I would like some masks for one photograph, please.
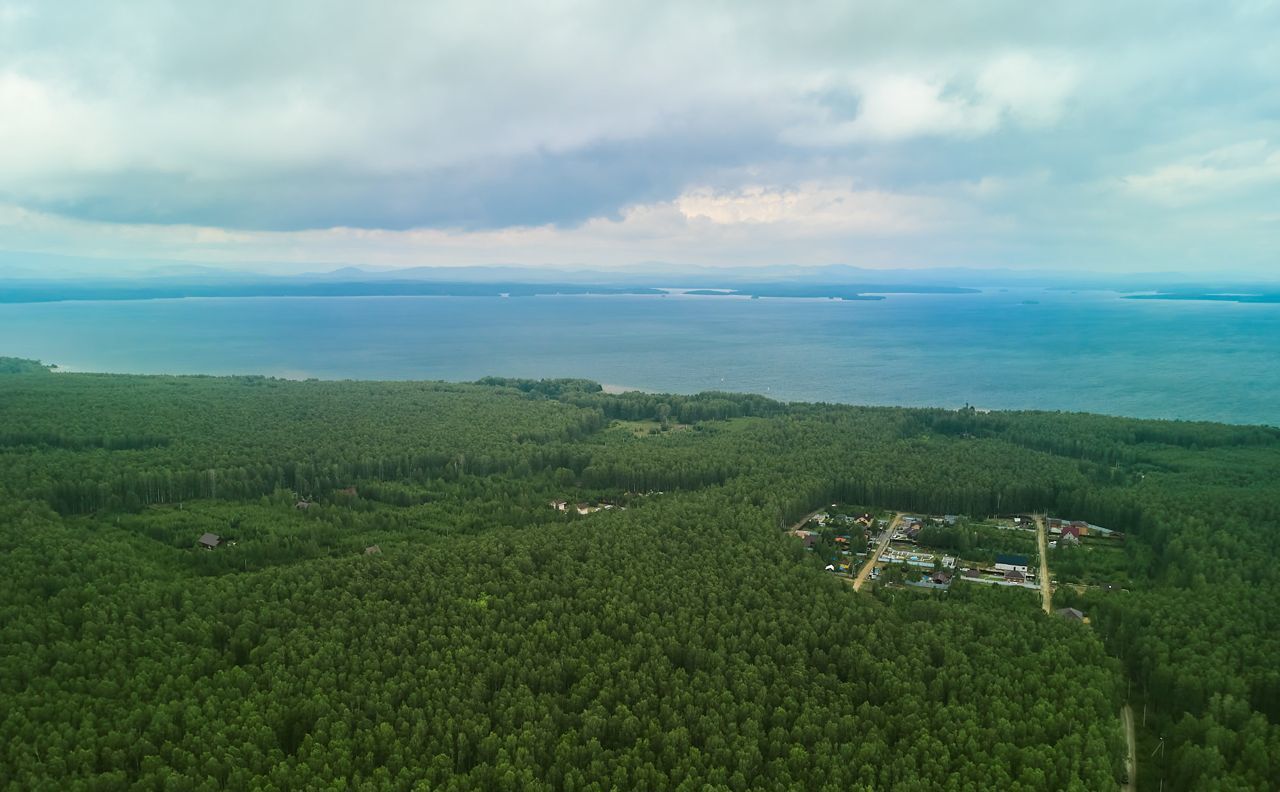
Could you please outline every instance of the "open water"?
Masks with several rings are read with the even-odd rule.
[[[0,354],[41,359],[71,370],[142,373],[261,374],[295,378],[472,380],[486,375],[589,378],[611,386],[687,393],[712,389],[760,393],[779,399],[863,404],[1087,411],[1122,415],[1280,425],[1280,304],[1131,300],[1106,292],[991,290],[969,295],[890,295],[882,301],[656,296],[216,298],[0,305]]]

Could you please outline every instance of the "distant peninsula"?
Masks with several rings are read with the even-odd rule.
[[[513,297],[564,295],[660,295],[666,293],[659,289],[637,286],[599,286],[575,284],[542,284],[483,282],[379,281],[371,282],[316,282],[280,280],[244,283],[174,283],[141,281],[129,283],[109,282],[94,284],[78,284],[59,282],[16,282],[0,283],[0,303],[19,303],[110,300],[115,301],[188,298],[301,297],[379,297],[404,296]]]
[[[195,298],[298,297],[380,297],[403,296],[500,297],[612,295],[665,296],[674,290],[639,284],[536,283],[508,281],[358,280],[313,280],[301,278],[272,278],[243,281],[210,281],[175,279],[151,279],[81,282],[22,280],[0,281],[0,303],[26,303],[80,301],[116,301]],[[827,299],[848,301],[884,299],[884,293],[978,294],[978,289],[947,286],[864,284],[819,284],[773,283],[769,284],[738,284],[721,289],[699,288],[678,291],[684,295]]]
[[[1192,292],[1164,292],[1158,293],[1125,295],[1124,299],[1141,300],[1203,301],[1247,303],[1280,303],[1280,293],[1255,293],[1251,294],[1237,293],[1220,293],[1196,291]]]
[[[826,299],[854,301],[858,300],[865,301],[884,300],[886,294],[898,293],[923,294],[979,294],[979,289],[965,287],[922,285],[882,284],[841,284],[771,283],[742,285],[734,288],[720,289],[694,289],[682,292],[687,295],[700,296],[718,296]]]

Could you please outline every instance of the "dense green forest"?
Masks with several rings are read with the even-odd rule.
[[[56,373],[25,361],[0,360],[0,787],[15,789],[931,789],[1114,790],[1124,774],[1123,703],[1140,711],[1138,789],[1278,789],[1280,784],[1280,582],[1274,538],[1280,515],[1280,430],[1052,413],[994,413],[779,403],[751,395],[606,395],[594,382],[487,379],[474,384],[289,381],[266,378],[152,377]],[[782,530],[817,508],[836,502],[931,514],[1046,512],[1123,531],[1123,549],[1095,556],[1066,547],[1048,556],[1064,572],[1052,604],[1088,612],[1088,626],[1043,613],[1033,593],[958,582],[944,593],[884,586],[856,593]],[[936,540],[990,553],[994,539],[986,529],[931,530]],[[216,549],[197,546],[205,532],[221,537]],[[610,506],[580,516],[572,504]]]

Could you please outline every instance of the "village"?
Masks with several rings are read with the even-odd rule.
[[[832,504],[829,508],[817,511],[788,530],[808,552],[814,552],[824,563],[825,570],[860,590],[864,585],[945,592],[958,580],[985,585],[1020,588],[1040,592],[1045,611],[1050,613],[1052,593],[1059,581],[1050,577],[1048,561],[1054,550],[1078,547],[1085,542],[1115,550],[1124,535],[1085,521],[1025,514],[1013,514],[979,519],[953,514],[932,515],[868,510]],[[1064,618],[1088,623],[1087,616],[1075,608],[1061,608],[1056,612]],[[1080,588],[1081,584],[1073,579],[1067,582]]]

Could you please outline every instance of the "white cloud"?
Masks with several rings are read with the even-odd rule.
[[[859,191],[838,185],[811,183],[790,190],[755,185],[732,191],[715,191],[708,188],[698,188],[685,192],[672,203],[691,222],[705,221],[718,226],[747,225],[787,226],[795,232],[891,234],[930,230],[954,222],[948,213],[957,211],[934,198],[872,190]]]
[[[1265,185],[1280,184],[1280,150],[1270,146],[1266,140],[1253,140],[1215,149],[1195,157],[1157,167],[1147,172],[1128,176],[1123,181],[1127,190],[1137,196],[1160,204],[1176,207],[1211,201]]]
[[[1042,127],[1056,123],[1062,116],[1072,94],[1077,88],[1078,68],[1063,56],[1033,56],[1025,51],[1000,55],[985,66],[975,82],[976,91],[984,103],[1021,124],[1031,127]]]
[[[1060,119],[1077,82],[1077,69],[1063,56],[1016,52],[1001,54],[979,64],[974,75],[967,75],[965,63],[927,73],[874,70],[827,78],[825,87],[851,91],[857,98],[857,113],[850,119],[839,119],[829,107],[818,108],[806,124],[793,126],[783,131],[784,140],[804,145],[833,146],[875,143],[933,136],[975,137],[993,132],[1009,122],[1032,129],[1052,125]]]

